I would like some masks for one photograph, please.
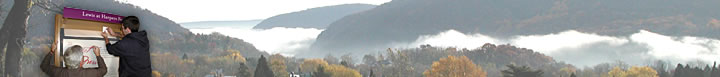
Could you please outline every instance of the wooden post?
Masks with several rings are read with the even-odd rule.
[[[55,18],[54,39],[52,46],[53,46],[51,51],[53,51],[55,53],[54,58],[54,66],[59,67],[61,67],[60,58],[61,58],[60,54],[62,54],[60,48],[58,48],[58,47],[60,43],[59,44],[60,32],[61,27],[62,29],[63,21],[63,15],[61,14],[56,14]]]

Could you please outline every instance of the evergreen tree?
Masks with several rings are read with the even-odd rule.
[[[712,72],[711,70],[712,68],[711,69],[709,65],[706,65],[704,69],[702,71],[703,75],[702,73],[703,77],[710,77],[710,76]]]
[[[574,74],[576,73],[571,73],[570,77],[578,77]]]
[[[265,57],[261,55],[260,60],[259,58],[258,63],[256,69],[254,73],[254,77],[274,77],[274,75],[272,71],[268,65],[268,64]]]
[[[717,67],[716,61],[715,63],[714,61],[713,66],[711,69],[711,75],[709,76],[714,77],[720,77],[720,67]]]
[[[677,68],[676,68],[673,76],[676,77],[718,77],[720,76],[720,72],[717,72],[716,68],[717,66],[715,65],[714,64],[712,69],[709,65],[706,65],[703,69],[701,66],[693,67],[692,67],[688,64],[684,65],[680,64],[678,64]]]
[[[239,70],[236,75],[240,77],[251,77],[252,75],[250,72],[250,70],[245,63],[241,62],[239,68]]]
[[[673,77],[685,77],[685,70],[683,69],[685,69],[683,65],[682,64],[678,64],[675,69],[675,71]]]
[[[685,71],[683,71],[687,74],[686,75],[685,77],[700,77],[702,73],[698,73],[700,72],[700,68],[695,67],[695,68],[690,67],[689,63],[688,65],[687,63],[685,66]]]
[[[503,75],[503,77],[541,77],[543,73],[541,70],[533,70],[526,66],[516,66],[511,64],[506,66],[510,68],[509,69],[501,71]]]

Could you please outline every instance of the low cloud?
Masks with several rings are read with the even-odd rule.
[[[605,43],[615,46],[624,44],[628,42],[628,40],[623,38],[607,36],[603,36],[595,34],[582,33],[574,30],[566,31],[554,34],[542,35],[517,36],[515,39],[511,39],[513,45],[517,45],[518,47],[522,47],[532,49],[541,52],[549,53],[553,51],[557,51],[564,48],[578,48],[582,46],[587,45],[594,43]]]
[[[464,48],[473,48],[480,47],[486,43],[500,43],[501,40],[497,40],[494,38],[485,35],[479,34],[472,34],[470,35],[461,33],[461,32],[454,30],[448,30],[448,31],[437,33],[439,34],[431,35],[425,35],[421,36],[414,42],[407,45],[403,45],[399,47],[406,48],[411,48],[416,47],[420,45],[429,44],[435,46],[451,47]]]
[[[403,45],[405,47],[416,47],[420,45],[427,44],[443,47],[452,47],[474,49],[480,47],[485,43],[504,44],[509,44],[524,48],[528,48],[545,54],[553,57],[559,61],[563,61],[572,64],[580,66],[590,66],[601,63],[617,61],[618,60],[637,65],[648,64],[655,60],[664,60],[676,63],[686,63],[699,61],[704,62],[720,61],[720,40],[699,37],[687,36],[683,36],[679,37],[662,35],[648,31],[642,30],[629,36],[607,36],[589,33],[585,33],[571,30],[550,34],[540,35],[528,35],[518,36],[508,39],[499,39],[480,34],[466,34],[453,30],[449,30],[432,35],[425,35],[421,36],[414,42]]]
[[[666,59],[679,61],[683,62],[698,61],[696,60],[705,61],[718,61],[720,58],[720,51],[718,47],[720,47],[720,40],[714,39],[705,38],[688,36],[680,37],[674,37],[662,35],[643,30],[638,33],[631,35],[630,38],[633,42],[641,44],[645,46],[650,49],[647,53],[660,59]]]

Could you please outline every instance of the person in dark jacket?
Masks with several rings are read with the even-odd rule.
[[[152,73],[151,65],[149,48],[150,48],[148,39],[146,31],[138,31],[139,27],[139,19],[134,16],[129,16],[124,18],[121,22],[122,22],[122,33],[118,34],[114,33],[111,28],[107,28],[107,34],[102,32],[102,35],[105,40],[107,50],[109,54],[120,57],[118,73],[120,77],[151,77],[151,71]],[[118,41],[114,44],[110,44],[106,34],[117,37],[122,37],[122,39]]]
[[[84,63],[82,60],[82,47],[78,46],[79,45],[75,45],[67,49],[63,55],[63,60],[66,67],[65,68],[52,66],[53,65],[49,63],[52,63],[54,59],[53,54],[54,56],[54,51],[52,50],[46,55],[41,64],[41,70],[51,77],[100,77],[104,76],[107,72],[107,68],[105,64],[104,60],[101,56],[100,58],[100,53],[98,48],[94,48],[94,52],[96,56],[96,59],[98,64],[98,68],[82,68],[82,67]]]

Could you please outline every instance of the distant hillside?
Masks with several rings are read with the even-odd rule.
[[[252,29],[269,29],[273,27],[296,27],[313,28],[317,28],[324,29],[331,23],[345,16],[370,9],[375,7],[377,5],[363,4],[344,4],[342,5],[338,5],[321,7],[313,8],[301,11],[293,12],[279,15],[271,17],[265,20],[258,24]]]
[[[460,49],[452,48],[434,47],[430,45],[423,45],[418,48],[402,49],[390,49],[382,56],[378,55],[377,61],[373,60],[375,56],[369,55],[363,56],[364,63],[357,66],[357,69],[367,75],[370,69],[376,70],[376,74],[379,74],[383,76],[392,76],[390,74],[402,73],[395,69],[391,69],[396,67],[405,68],[411,68],[412,70],[411,75],[402,75],[405,76],[422,76],[423,71],[430,68],[432,66],[433,62],[448,56],[465,56],[483,69],[489,75],[486,77],[502,77],[500,71],[507,69],[505,65],[513,64],[518,65],[527,66],[533,69],[538,69],[544,72],[543,77],[556,77],[567,76],[568,74],[559,69],[577,69],[572,65],[556,61],[551,57],[543,54],[526,48],[520,48],[510,45],[496,45],[487,43],[477,49]]]
[[[190,29],[204,29],[216,27],[231,28],[245,28],[249,29],[253,27],[262,21],[264,20],[245,20],[243,21],[205,21],[193,22],[179,23],[182,27]]]
[[[666,35],[677,36],[694,36],[720,39],[720,23],[716,20],[720,18],[720,0],[687,0],[677,1],[655,0],[549,0],[459,0],[394,0],[369,10],[346,16],[334,22],[320,34],[312,47],[312,51],[323,51],[339,53],[377,48],[388,47],[387,44],[398,42],[409,42],[417,39],[419,35],[432,34],[451,29],[457,30],[464,33],[479,33],[500,38],[508,38],[519,35],[549,34],[569,30],[577,30],[583,32],[614,36],[635,33],[641,29]]]

